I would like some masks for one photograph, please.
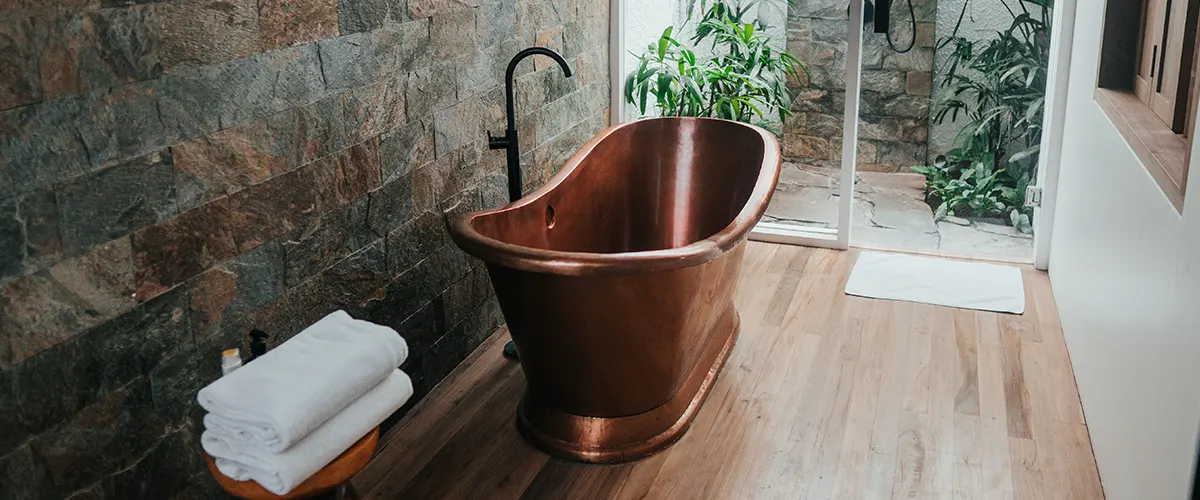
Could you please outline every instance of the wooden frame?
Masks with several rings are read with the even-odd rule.
[[[1196,25],[1200,11],[1200,0],[1106,0],[1100,63],[1093,98],[1134,152],[1171,203],[1181,212],[1185,195],[1196,102],[1200,97],[1196,90],[1199,48]],[[1141,23],[1129,23],[1128,19],[1141,19]]]
[[[1112,89],[1096,88],[1094,99],[1129,145],[1175,208],[1182,212],[1187,176],[1188,143],[1172,131],[1132,92]]]

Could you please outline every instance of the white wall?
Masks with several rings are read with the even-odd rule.
[[[680,0],[625,0],[627,9],[624,41],[625,63],[619,82],[622,89],[624,88],[624,80],[627,75],[636,70],[639,62],[633,54],[642,54],[648,45],[657,41],[666,27],[675,24]],[[640,116],[636,105],[626,105],[624,121],[636,119]]]
[[[1183,215],[1178,214],[1093,100],[1103,9],[1081,0],[1076,19],[1057,208],[1050,258],[1050,274],[1102,480],[1108,499],[1183,499],[1188,496],[1200,418],[1200,166],[1195,167],[1189,185],[1190,196]],[[1199,140],[1192,155],[1200,156]]]

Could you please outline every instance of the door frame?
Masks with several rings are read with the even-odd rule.
[[[847,44],[845,70],[846,94],[843,121],[842,160],[840,176],[838,221],[836,229],[813,228],[770,222],[759,222],[750,233],[751,240],[845,250],[849,248],[854,211],[857,159],[858,123],[859,117],[862,55],[863,23],[852,20],[863,20],[864,0],[851,0],[849,4],[847,24]]]
[[[1046,112],[1036,184],[1043,189],[1042,206],[1034,209],[1034,251],[1033,260],[1035,268],[1043,270],[1048,268],[1062,150],[1063,128],[1066,111],[1075,16],[1077,0],[1058,0],[1053,17],[1048,82],[1052,82],[1046,93]],[[750,233],[751,240],[847,250],[850,246],[855,194],[854,183],[857,165],[856,153],[860,100],[862,44],[863,24],[849,21],[862,18],[863,4],[862,0],[849,2],[850,11],[847,19],[846,100],[843,122],[842,162],[839,198],[838,225],[836,229],[811,228],[761,221]],[[610,0],[609,58],[610,92],[609,125],[623,122],[625,106],[622,93],[623,85],[622,73],[627,54],[624,50],[626,11],[625,0]]]
[[[609,15],[610,19],[609,34],[609,69],[610,89],[609,126],[615,125],[623,122],[625,107],[622,91],[624,84],[622,77],[626,54],[624,47],[626,21],[625,10],[625,0],[609,0]]]
[[[1033,225],[1034,231],[1034,268],[1041,270],[1048,270],[1053,231],[1062,153],[1062,146],[1068,96],[1077,0],[1058,0],[1053,14],[1047,82],[1045,116],[1043,120],[1044,131],[1041,144],[1036,185],[1042,188],[1042,205],[1034,209]]]

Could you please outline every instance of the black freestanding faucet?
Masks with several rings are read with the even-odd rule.
[[[515,111],[513,82],[514,74],[517,64],[525,58],[537,54],[548,56],[557,62],[567,78],[572,76],[571,70],[562,56],[550,49],[541,47],[531,47],[518,52],[508,64],[505,77],[507,127],[504,137],[493,137],[489,130],[487,134],[489,149],[506,149],[509,196],[510,202],[518,200],[523,195],[520,161],[519,141],[515,123]],[[518,358],[514,343],[510,341],[504,346],[503,353],[510,358]]]
[[[509,197],[510,201],[515,201],[522,196],[522,182],[520,166],[520,156],[518,135],[515,125],[515,111],[513,82],[514,74],[517,64],[525,58],[537,54],[545,55],[555,60],[561,67],[566,77],[571,77],[572,73],[563,57],[552,50],[541,47],[531,47],[518,52],[510,62],[507,67],[505,78],[507,129],[504,136],[494,138],[488,130],[487,134],[489,149],[507,149],[507,162]]]

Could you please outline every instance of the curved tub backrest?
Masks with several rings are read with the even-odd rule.
[[[620,272],[619,267],[635,261],[628,272],[645,270],[645,265],[658,261],[659,269],[694,265],[719,255],[741,240],[764,211],[780,169],[778,143],[771,134],[751,125],[721,120],[686,118],[646,119],[609,128],[584,146],[546,185],[522,199],[503,208],[464,215],[452,231],[457,242],[469,252],[489,262],[526,270],[585,274],[605,271]]]

